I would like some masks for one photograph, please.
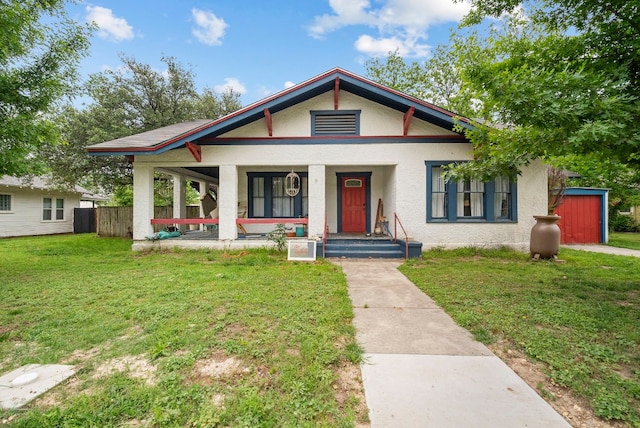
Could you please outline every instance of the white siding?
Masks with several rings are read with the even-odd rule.
[[[1,188],[0,193],[9,193],[13,195],[12,199],[13,209],[10,213],[0,213],[0,237],[23,236],[68,233],[73,233],[73,209],[80,206],[80,199],[78,194],[65,194],[25,188]],[[43,221],[43,201],[45,197],[52,199],[54,209],[52,215],[55,219],[55,209],[56,199],[64,199],[64,220]]]
[[[418,143],[401,139],[403,114],[341,90],[339,103],[342,110],[361,110],[361,136],[398,137],[397,142],[370,144],[345,144],[345,140],[330,141],[310,140],[318,144],[269,144],[265,120],[260,120],[228,133],[224,137],[265,139],[237,145],[202,146],[202,163],[196,162],[186,148],[166,152],[158,155],[136,156],[134,167],[144,169],[148,167],[169,169],[187,167],[218,166],[228,171],[234,166],[237,170],[237,202],[247,204],[248,191],[247,172],[268,172],[308,171],[311,164],[317,171],[325,170],[324,186],[324,204],[310,203],[309,207],[323,207],[327,212],[310,214],[310,231],[322,230],[322,224],[315,224],[326,215],[330,232],[336,232],[338,226],[336,173],[371,173],[370,223],[373,230],[378,199],[382,199],[385,213],[393,232],[394,212],[398,215],[410,237],[423,243],[424,247],[497,246],[506,245],[523,250],[527,249],[534,215],[546,214],[546,170],[540,162],[534,162],[525,168],[518,182],[517,197],[517,222],[494,223],[488,222],[464,223],[426,223],[426,161],[458,161],[470,159],[472,149],[469,143]],[[311,110],[333,110],[333,95],[330,91],[286,110],[273,114],[273,137],[310,137]],[[435,136],[456,135],[452,132],[414,118],[409,129],[409,135]],[[251,232],[262,232],[273,229],[272,225],[247,225]],[[222,189],[225,184],[222,179],[220,185]]]
[[[517,192],[518,222],[511,223],[426,223],[426,170],[425,161],[452,161],[469,159],[471,147],[467,144],[454,143],[393,144],[351,145],[346,144],[290,145],[204,146],[202,164],[197,164],[186,150],[178,150],[155,156],[137,156],[136,165],[151,163],[157,167],[168,167],[238,164],[238,201],[247,203],[247,172],[272,171],[306,171],[309,163],[326,165],[326,211],[330,232],[337,232],[337,185],[336,172],[371,172],[371,226],[375,227],[375,215],[378,198],[382,198],[386,215],[393,230],[394,211],[396,212],[410,237],[423,242],[424,247],[497,246],[506,245],[523,250],[528,247],[530,230],[534,223],[533,216],[546,213],[546,169],[538,161],[523,169],[523,176],[519,179]],[[264,232],[273,228],[269,226],[250,225],[250,232]]]

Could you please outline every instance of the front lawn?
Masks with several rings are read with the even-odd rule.
[[[17,427],[110,426],[351,426],[367,420],[358,367],[362,351],[356,344],[352,310],[344,277],[339,268],[329,262],[287,263],[285,255],[266,250],[234,252],[187,251],[138,253],[130,251],[131,241],[85,235],[0,239],[0,373],[5,373],[26,364],[63,363],[77,365],[77,375],[20,411],[0,411],[0,423],[4,420]]]
[[[523,353],[534,362],[540,363],[553,384],[568,388],[576,394],[587,399],[596,414],[603,418],[623,421],[630,426],[640,427],[640,259],[563,249],[560,254],[565,263],[556,263],[548,261],[532,262],[527,255],[505,250],[491,251],[468,249],[453,251],[433,251],[425,253],[422,260],[411,260],[400,268],[402,272],[447,311],[458,323],[472,332],[477,340]],[[542,387],[538,387],[539,393],[552,401],[557,397]]]
[[[187,251],[132,253],[129,241],[78,235],[0,240],[0,268],[4,275],[0,291],[0,374],[30,363],[75,364],[77,375],[20,411],[0,411],[0,422],[9,421],[12,426],[353,426],[367,421],[367,415],[358,368],[362,350],[355,343],[351,304],[340,268],[328,262],[290,263],[283,254],[265,250],[234,252]],[[544,369],[554,385],[565,387],[588,400],[596,414],[640,428],[640,259],[561,249],[563,264],[544,261],[530,262],[528,255],[505,250],[487,251],[475,248],[452,251],[429,251],[420,259],[408,261],[399,269],[480,340],[493,347],[520,352]],[[554,401],[554,392],[539,384],[539,394]]]
[[[611,246],[625,248],[640,250],[640,233],[630,233],[618,232],[614,232],[609,234],[609,245]]]

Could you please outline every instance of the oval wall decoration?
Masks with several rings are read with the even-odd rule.
[[[288,196],[293,197],[299,193],[300,189],[300,178],[298,174],[293,171],[285,177],[285,191]]]

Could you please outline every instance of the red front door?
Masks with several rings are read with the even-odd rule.
[[[342,223],[342,232],[347,233],[362,233],[366,232],[366,189],[365,187],[366,181],[364,177],[341,177],[342,195],[341,205],[342,211],[341,215]]]

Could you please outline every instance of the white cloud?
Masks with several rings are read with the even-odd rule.
[[[321,16],[315,17],[314,24],[309,27],[309,31],[311,36],[316,38],[320,38],[325,34],[329,32],[334,31],[344,26],[351,25],[374,24],[376,19],[365,10],[370,6],[369,0],[329,0],[329,3],[334,13],[333,15],[325,14]]]
[[[192,34],[201,42],[209,46],[220,45],[222,42],[222,38],[228,25],[222,18],[219,18],[211,12],[194,8],[192,11],[192,15],[195,21],[196,26],[192,30]]]
[[[402,38],[398,37],[380,38],[375,39],[368,35],[361,35],[354,45],[357,50],[372,57],[381,56],[386,56],[391,52],[397,51],[403,57],[426,57],[431,47],[428,45],[417,42],[422,38],[417,37],[413,38],[408,37]]]
[[[292,87],[295,86],[295,83],[291,81],[286,81],[284,84],[284,89],[287,89]]]
[[[87,13],[86,18],[87,22],[94,22],[98,27],[98,36],[105,39],[111,39],[116,41],[129,40],[135,38],[133,28],[124,18],[120,18],[113,15],[113,11],[110,9],[98,6],[87,6],[86,9]]]
[[[375,2],[379,7],[372,7],[368,0],[328,0],[333,13],[315,17],[313,24],[308,27],[309,33],[313,38],[321,38],[329,33],[348,26],[366,26],[374,29],[375,34],[362,34],[354,44],[358,51],[370,55],[386,54],[396,49],[408,56],[422,57],[428,54],[429,46],[423,43],[428,37],[427,31],[431,26],[447,22],[458,22],[471,9],[468,2],[456,3],[450,0],[382,0]]]
[[[234,92],[240,94],[245,94],[247,91],[246,87],[236,78],[225,78],[223,84],[213,86],[214,91],[218,93],[223,93],[231,89]]]

